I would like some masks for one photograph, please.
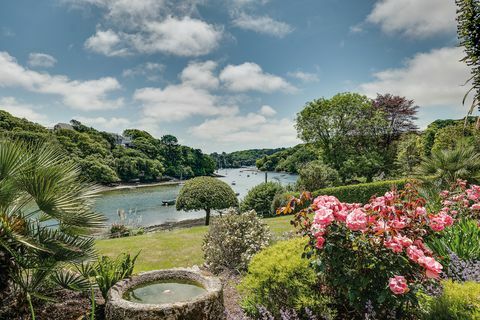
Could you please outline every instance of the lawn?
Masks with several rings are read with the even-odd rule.
[[[194,265],[199,265],[203,263],[203,253],[201,247],[203,242],[203,238],[208,228],[203,226],[183,229],[175,229],[171,231],[162,231],[136,236],[115,239],[99,240],[96,243],[96,247],[100,254],[106,255],[114,257],[122,253],[128,253],[135,254],[141,250],[135,268],[135,272],[176,267],[186,267]],[[292,216],[284,216],[265,219],[265,221],[270,227],[273,234],[277,236],[294,229],[290,224]]]

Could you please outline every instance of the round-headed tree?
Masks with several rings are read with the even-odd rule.
[[[176,209],[180,211],[205,210],[206,214],[205,225],[209,225],[210,216],[211,210],[218,210],[238,206],[238,200],[233,190],[227,183],[212,177],[197,177],[187,181],[180,191],[179,195],[176,201]]]

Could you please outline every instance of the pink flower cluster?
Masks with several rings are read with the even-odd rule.
[[[405,200],[397,191],[388,192],[382,197],[373,198],[367,205],[343,203],[333,196],[320,196],[315,198],[311,207],[315,213],[311,227],[311,231],[316,240],[316,248],[320,250],[325,244],[329,226],[335,223],[344,226],[352,232],[360,232],[371,239],[373,243],[378,243],[398,254],[405,253],[409,260],[424,268],[426,278],[438,278],[443,266],[432,257],[432,253],[423,243],[421,236],[429,232],[424,228],[428,226],[432,230],[438,232],[453,224],[454,220],[450,214],[454,214],[447,205],[438,213],[429,215],[425,206],[425,202],[421,197],[414,200]],[[389,287],[394,294],[403,294],[408,292],[407,280],[402,276],[398,275],[389,280]],[[472,192],[471,196],[480,199],[480,187]],[[449,196],[447,191],[441,194],[446,200]]]
[[[466,182],[462,180],[458,180],[455,185],[453,185],[451,190],[445,190],[440,193],[442,200],[443,208],[441,212],[454,217],[458,215],[467,216],[475,219],[479,219],[479,226],[480,224],[480,186],[476,185],[471,185],[467,188]],[[447,220],[447,224],[451,221]]]

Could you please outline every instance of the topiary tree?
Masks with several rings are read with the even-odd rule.
[[[176,202],[176,208],[178,211],[182,210],[186,211],[199,210],[205,210],[206,214],[205,225],[209,225],[211,209],[216,210],[239,206],[238,205],[238,200],[233,190],[227,183],[212,177],[198,177],[187,181],[180,192]]]
[[[250,189],[240,206],[241,211],[243,212],[251,210],[255,210],[257,214],[264,217],[271,216],[275,214],[272,210],[272,202],[275,196],[276,195],[284,192],[285,190],[280,183],[272,182],[268,182],[266,183],[262,183]]]

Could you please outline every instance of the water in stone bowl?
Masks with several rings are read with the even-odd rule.
[[[160,304],[180,302],[191,300],[207,292],[205,289],[198,284],[192,281],[178,280],[164,280],[153,282],[138,286],[127,291],[124,296],[124,299],[132,302],[144,304]]]

